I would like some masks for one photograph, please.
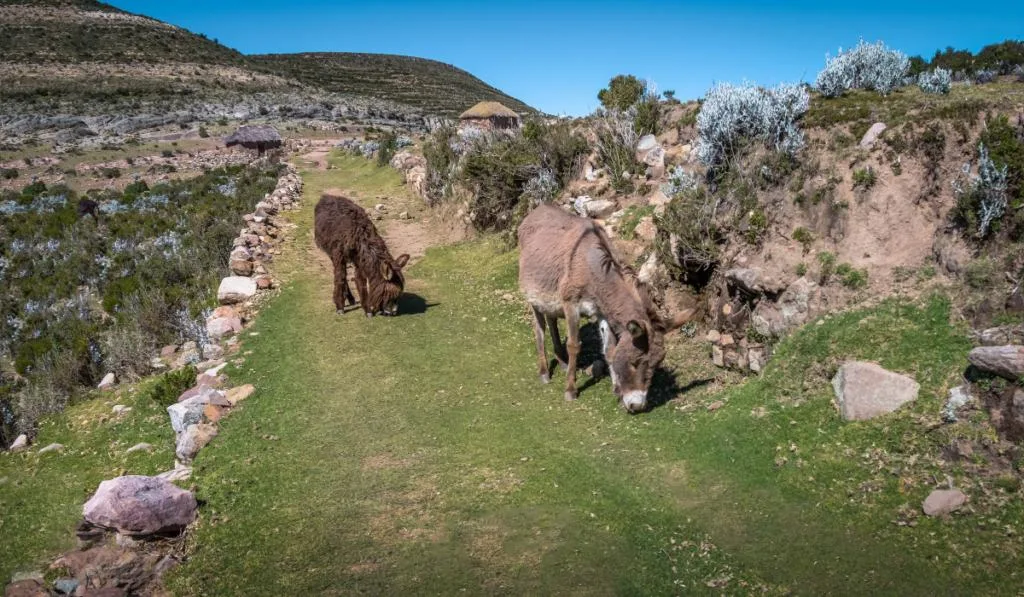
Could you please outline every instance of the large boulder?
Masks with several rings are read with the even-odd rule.
[[[90,524],[111,529],[130,536],[141,536],[179,532],[194,520],[197,502],[192,493],[184,490],[162,479],[143,476],[123,476],[102,482],[96,492],[83,507],[84,518]]]
[[[1000,376],[1012,381],[1017,381],[1024,373],[1024,346],[1006,345],[1004,346],[983,346],[972,349],[968,355],[969,362],[980,370]]]
[[[842,418],[846,420],[866,420],[895,411],[903,405],[916,400],[921,385],[909,377],[891,372],[874,363],[855,361],[843,363],[832,382]]]
[[[251,278],[240,276],[230,276],[223,279],[218,290],[218,299],[221,304],[234,304],[243,302],[254,296],[257,290],[256,282]]]

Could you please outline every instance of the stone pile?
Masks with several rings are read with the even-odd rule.
[[[708,332],[706,339],[712,344],[712,361],[716,366],[741,371],[762,372],[770,355],[770,347],[763,344],[751,342],[746,338],[735,339],[732,334],[723,334],[716,330],[712,330]]]
[[[417,155],[406,149],[395,154],[390,163],[391,167],[397,170],[403,174],[404,182],[415,191],[417,195],[429,203],[427,184],[427,167],[426,160],[423,156]]]

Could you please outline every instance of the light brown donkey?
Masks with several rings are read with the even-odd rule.
[[[611,374],[614,392],[628,412],[645,410],[648,389],[655,370],[665,356],[663,340],[665,333],[680,326],[692,317],[693,310],[678,314],[668,323],[660,317],[643,284],[614,258],[608,237],[592,220],[572,215],[551,205],[541,205],[528,215],[518,228],[520,254],[519,271],[520,288],[533,309],[540,379],[547,384],[550,380],[544,337],[545,323],[551,335],[557,360],[567,369],[566,400],[577,398],[575,372],[580,349],[579,328],[581,315],[598,318],[603,350]],[[567,320],[567,344],[562,346],[556,321],[563,317]]]

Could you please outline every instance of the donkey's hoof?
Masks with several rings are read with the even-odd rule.
[[[366,315],[367,318],[370,319],[374,317],[374,313],[371,312],[367,312]]]
[[[543,384],[547,384],[551,382],[551,378],[549,374],[540,374],[539,376],[540,380]]]
[[[344,309],[342,308],[337,308],[336,310],[336,314],[339,315],[344,315],[345,313]]]
[[[565,400],[568,401],[575,401],[577,398],[577,393],[574,391],[566,391],[565,394]]]

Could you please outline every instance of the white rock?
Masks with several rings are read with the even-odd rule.
[[[233,304],[243,302],[255,295],[257,289],[255,280],[247,277],[237,276],[230,276],[223,279],[218,290],[218,301],[222,304]]]
[[[925,514],[929,516],[938,516],[948,514],[962,507],[967,501],[967,497],[962,491],[955,489],[946,489],[944,490],[934,490],[925,500],[922,507]]]
[[[10,452],[18,452],[23,450],[28,447],[28,438],[26,434],[20,434],[15,440],[9,447]]]
[[[98,389],[104,390],[112,388],[116,382],[116,378],[115,373],[111,372],[106,374],[98,385]]]
[[[52,443],[37,451],[38,454],[43,454],[51,452],[58,452],[63,451],[64,447],[62,444],[56,443]]]
[[[148,452],[152,452],[154,448],[151,444],[143,442],[135,445],[131,447],[126,450],[126,454],[142,451]]]
[[[120,416],[128,413],[132,411],[132,408],[125,405],[118,404],[118,405],[113,406],[112,411],[114,414]]]
[[[880,122],[877,122],[871,126],[862,138],[860,142],[860,147],[866,149],[872,147],[880,135],[887,128],[885,124]]]

